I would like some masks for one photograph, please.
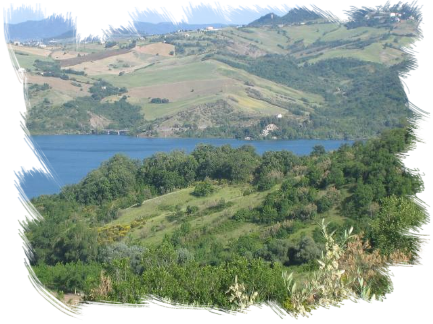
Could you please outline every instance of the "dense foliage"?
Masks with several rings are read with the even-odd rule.
[[[275,300],[289,310],[297,304],[280,273],[290,267],[301,276],[312,271],[320,271],[316,262],[327,244],[314,222],[330,211],[343,218],[343,222],[331,222],[328,227],[342,237],[343,229],[353,226],[355,235],[372,245],[364,251],[349,245],[350,253],[375,253],[376,268],[389,259],[415,261],[419,247],[419,239],[415,236],[408,236],[406,231],[416,229],[427,220],[425,213],[410,197],[423,189],[421,179],[404,168],[395,154],[405,151],[413,140],[412,132],[406,128],[385,132],[377,139],[343,146],[334,152],[327,152],[317,145],[309,156],[300,157],[286,151],[265,153],[260,157],[250,145],[234,149],[227,145],[219,147],[200,145],[190,155],[180,151],[157,154],[142,161],[131,160],[124,155],[116,155],[86,176],[80,183],[63,188],[60,194],[35,198],[32,202],[45,219],[28,223],[26,234],[32,248],[31,262],[41,281],[52,289],[66,291],[82,290],[89,299],[100,299],[124,302],[138,302],[146,295],[155,295],[183,303],[231,307],[227,292],[236,278],[243,284],[243,292],[257,301]],[[144,200],[191,186],[191,193],[197,200],[215,193],[216,183],[228,183],[234,186],[252,186],[257,192],[270,191],[256,208],[241,208],[213,232],[199,231],[194,227],[194,219],[229,209],[234,203],[222,200],[206,209],[189,206],[184,210],[175,208],[168,220],[180,224],[159,244],[147,244],[145,240],[122,240],[129,231],[144,224],[139,217],[128,225],[109,223],[118,218],[123,209],[139,204]],[[241,223],[251,223],[262,228],[260,234],[241,234],[227,246],[214,239],[218,232]],[[378,295],[389,291],[390,282],[384,274],[367,277],[376,282],[372,288]],[[252,193],[245,190],[245,198]]]
[[[268,55],[253,59],[246,56],[224,54],[213,57],[231,66],[272,81],[283,84],[302,91],[308,91],[322,96],[326,100],[326,104],[318,110],[309,114],[309,119],[301,124],[295,119],[279,119],[275,117],[264,118],[256,125],[239,129],[231,129],[232,136],[242,138],[247,137],[260,138],[260,134],[265,126],[272,123],[278,126],[278,130],[271,134],[283,139],[304,138],[364,138],[376,135],[385,127],[399,127],[401,119],[410,116],[410,111],[405,108],[408,103],[407,98],[398,75],[399,71],[398,67],[390,68],[379,64],[347,58],[337,58],[320,61],[314,64],[299,65],[297,60],[288,55]],[[297,114],[296,105],[291,104],[286,108],[292,113]]]

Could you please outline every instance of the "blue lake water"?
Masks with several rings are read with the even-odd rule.
[[[125,136],[90,135],[55,135],[53,136],[35,136],[31,138],[38,150],[43,153],[46,162],[53,176],[54,180],[39,172],[27,173],[21,183],[21,187],[28,198],[35,197],[44,194],[58,193],[63,185],[77,183],[90,171],[96,168],[103,162],[117,153],[122,153],[132,158],[142,159],[148,157],[157,152],[168,152],[176,149],[191,152],[198,144],[203,143],[219,146],[229,144],[233,147],[239,147],[246,144],[254,146],[257,153],[261,154],[267,151],[287,150],[299,155],[308,155],[315,145],[323,145],[326,150],[334,150],[346,143],[351,145],[352,141],[336,140],[283,140],[261,141],[250,141],[230,139],[154,138],[137,138]]]

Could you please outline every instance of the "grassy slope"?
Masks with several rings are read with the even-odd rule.
[[[403,58],[400,50],[392,48],[388,48],[384,49],[383,46],[385,42],[380,42],[378,43],[374,43],[368,46],[361,50],[360,49],[356,50],[347,49],[339,50],[341,49],[332,50],[325,52],[324,55],[319,58],[319,60],[323,60],[331,58],[342,57],[356,58],[356,59],[389,65],[393,65],[402,62]],[[318,61],[317,59],[313,59],[309,62],[313,63]]]
[[[193,187],[179,190],[168,194],[144,201],[140,207],[131,207],[121,211],[120,217],[103,227],[107,228],[114,225],[130,225],[135,221],[145,221],[140,226],[132,228],[123,239],[136,239],[144,242],[148,245],[161,243],[165,235],[169,235],[179,228],[183,221],[188,221],[192,229],[192,240],[201,239],[205,236],[211,236],[226,246],[241,236],[255,233],[259,234],[264,232],[268,226],[245,222],[238,222],[231,220],[231,216],[238,210],[242,208],[253,208],[260,205],[268,193],[278,189],[278,186],[263,192],[257,192],[244,196],[243,191],[252,188],[248,185],[239,186],[235,185],[219,185],[214,193],[207,197],[196,197],[191,194]],[[293,234],[289,239],[293,240],[303,235],[312,235],[312,231],[318,226],[316,221],[311,221],[301,230]],[[336,208],[318,216],[332,222],[341,223],[344,219]],[[199,208],[198,212],[189,216],[185,215],[175,220],[170,220],[170,216],[173,216],[176,210],[186,211],[187,206],[195,206]],[[209,210],[222,199],[230,205],[222,210],[213,212]],[[205,227],[207,234],[202,234]]]
[[[207,197],[196,197],[191,194],[193,188],[187,188],[145,201],[142,206],[129,208],[121,212],[121,216],[111,224],[130,224],[133,220],[140,219],[145,219],[146,221],[142,228],[134,228],[130,233],[133,238],[145,239],[147,244],[151,244],[160,243],[165,235],[173,233],[174,230],[180,227],[180,222],[176,221],[169,222],[167,216],[172,215],[177,207],[184,211],[188,205],[199,207],[199,212],[189,217],[190,222],[193,228],[197,229],[207,225],[209,231],[214,230],[223,222],[228,220],[237,209],[244,208],[255,207],[262,201],[268,192],[254,193],[245,197],[242,194],[246,187],[238,186],[230,186],[224,185],[218,186],[216,192]],[[217,204],[223,198],[227,204],[232,201],[233,205],[221,211],[202,216],[198,216],[203,212],[206,213],[206,209]],[[259,227],[253,224],[244,223],[236,227],[236,236],[247,229]]]
[[[230,96],[236,98],[238,102],[230,102],[236,109],[249,115],[274,115],[280,113],[287,113],[286,110],[264,101],[249,97],[245,90],[245,82],[250,81],[267,97],[273,97],[277,95],[283,95],[293,99],[298,105],[305,105],[300,99],[305,97],[310,102],[320,104],[323,100],[320,96],[300,91],[251,75],[244,71],[239,70],[213,60],[202,61],[200,57],[187,57],[176,59],[168,59],[145,69],[121,76],[111,75],[104,75],[102,78],[117,86],[126,86],[133,95],[128,100],[132,103],[141,105],[146,119],[151,120],[172,115],[192,107],[209,102],[214,102],[219,99],[226,99]],[[161,105],[148,103],[150,97],[165,97],[170,99],[170,103]]]

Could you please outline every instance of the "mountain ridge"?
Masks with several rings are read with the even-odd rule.
[[[104,41],[112,39],[119,39],[127,37],[140,37],[143,33],[138,30],[131,28],[126,27],[110,26],[103,26],[96,25],[92,26],[89,26],[68,31],[62,34],[48,39],[48,41],[53,40],[53,41],[68,42],[76,42],[99,41]]]
[[[22,41],[31,40],[40,40],[58,36],[73,30],[93,26],[102,26],[106,27],[113,26],[131,28],[147,34],[163,34],[168,33],[182,29],[195,29],[204,28],[210,25],[217,27],[224,26],[221,24],[188,24],[182,21],[156,23],[158,24],[130,20],[125,18],[102,14],[80,9],[70,8],[56,12],[44,19],[37,21],[32,20],[16,24],[0,23],[0,40],[6,41],[13,40],[18,40]]]

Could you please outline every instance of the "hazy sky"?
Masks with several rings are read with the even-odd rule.
[[[0,22],[15,23],[31,20],[40,20],[57,11],[68,8],[86,9],[91,11],[113,15],[134,20],[150,22],[161,22],[182,20],[189,23],[232,23],[241,24],[248,23],[271,11],[281,15],[286,14],[291,8],[303,5],[338,2],[335,0],[0,0],[1,5],[0,16]]]

